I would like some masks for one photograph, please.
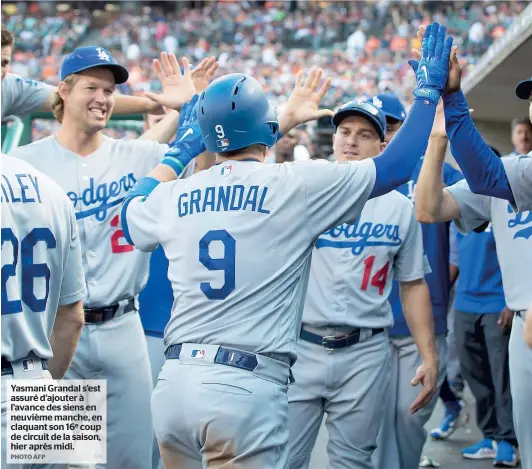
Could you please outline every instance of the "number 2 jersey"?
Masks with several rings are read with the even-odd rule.
[[[385,328],[393,326],[393,314],[388,300],[394,280],[405,282],[421,279],[431,270],[424,255],[421,225],[416,221],[413,203],[396,190],[382,196],[369,200],[366,204],[359,219],[353,224],[346,223],[332,228],[318,238],[313,251],[309,286],[303,314],[303,323],[314,326],[345,326],[371,328]]]
[[[2,309],[2,356],[11,361],[22,359],[32,352],[41,358],[48,359],[53,358],[49,338],[52,332],[58,306],[75,303],[83,298],[86,292],[81,256],[80,242],[73,207],[63,190],[52,180],[25,162],[7,155],[2,155],[1,205]]]
[[[30,163],[53,179],[64,189],[74,206],[82,245],[82,254],[88,292],[84,305],[90,307],[99,307],[111,305],[122,299],[131,298],[138,294],[146,284],[149,266],[149,256],[135,249],[126,242],[122,230],[120,218],[120,206],[127,192],[132,189],[137,180],[144,176],[158,164],[168,149],[168,145],[145,140],[119,140],[104,136],[103,144],[92,154],[82,157],[62,146],[53,136],[13,149],[10,154]]]
[[[125,208],[124,229],[137,248],[150,251],[161,244],[169,261],[168,275],[172,284],[174,299],[171,318],[165,330],[165,344],[200,343],[228,346],[263,354],[276,353],[295,359],[296,338],[299,330],[308,280],[312,247],[319,235],[341,223],[353,223],[359,216],[374,186],[376,171],[374,162],[370,160],[348,164],[304,162],[277,164],[266,164],[251,161],[226,161],[185,180],[159,184],[147,198],[135,197]]]

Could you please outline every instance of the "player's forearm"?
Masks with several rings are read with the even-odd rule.
[[[420,279],[412,282],[400,282],[400,293],[403,310],[409,329],[421,355],[423,362],[428,363],[436,363],[438,360],[435,342],[434,322],[430,294],[426,283],[424,279]]]
[[[432,127],[436,110],[436,106],[428,101],[416,99],[404,123],[390,143],[381,154],[373,159],[376,167],[376,183],[369,198],[375,198],[391,191],[409,181],[414,170],[425,150]]]
[[[465,97],[462,92],[458,92],[443,96],[447,134],[451,144],[451,151],[462,171],[471,189],[475,193],[506,199],[513,203],[513,194],[503,165],[498,157],[485,142],[473,123]]]
[[[54,379],[61,379],[70,365],[80,337],[84,323],[84,317],[82,301],[69,305],[59,306],[50,341],[53,353],[53,357],[49,362],[49,371]]]
[[[130,96],[129,95],[115,94],[115,105],[113,110],[113,114],[123,115],[126,114],[151,113],[162,113],[162,109],[161,106],[150,99],[146,97]]]
[[[429,142],[425,155],[416,188],[416,198],[415,202],[416,218],[420,221],[426,223],[434,223],[440,221],[440,217],[443,199],[443,192],[444,188],[443,177],[443,165],[448,141],[446,137],[442,136],[430,137]]]
[[[164,119],[163,119],[154,126],[138,138],[144,140],[156,141],[159,143],[166,144],[170,142],[175,136],[179,121],[179,112],[173,110],[167,114]]]

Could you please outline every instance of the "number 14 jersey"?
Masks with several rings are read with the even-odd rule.
[[[318,238],[313,251],[308,291],[304,308],[303,323],[314,326],[345,326],[371,328],[386,328],[393,326],[393,317],[388,299],[394,279],[400,282],[407,282],[423,278],[425,273],[430,273],[430,266],[424,254],[421,225],[416,221],[413,203],[396,190],[380,197],[368,200],[359,219],[353,224],[343,224],[330,229]]]

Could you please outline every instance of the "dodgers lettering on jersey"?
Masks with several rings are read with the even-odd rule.
[[[528,155],[524,155],[501,158],[505,169],[515,201],[515,209],[521,211],[532,210],[532,151]]]
[[[400,281],[412,281],[422,278],[430,270],[424,258],[421,229],[420,224],[416,221],[412,203],[404,196],[395,191],[367,202],[359,219],[353,224],[344,224],[332,228],[320,236],[316,242],[312,257],[310,280],[303,315],[303,323],[317,327],[330,325],[373,328],[390,327],[394,323],[388,298],[394,278]]]
[[[15,115],[21,117],[41,109],[49,98],[54,89],[53,86],[41,82],[18,76],[14,74],[8,73],[2,81],[1,86],[1,119],[7,116]]]
[[[442,334],[447,332],[447,317],[449,302],[450,287],[449,270],[449,223],[436,223],[434,224],[421,224],[424,250],[432,271],[425,276],[430,293],[435,325],[435,334]],[[392,306],[394,321],[394,325],[389,331],[389,336],[409,336],[410,332],[403,313],[398,284],[395,282],[389,299]],[[411,201],[415,202],[415,190],[423,160],[421,158],[409,182],[401,186],[397,190],[408,197]],[[443,181],[448,186],[464,178],[462,173],[447,163],[443,164]]]
[[[490,223],[482,233],[472,232],[466,235],[459,233],[454,222],[451,226],[451,238],[455,236],[457,241],[459,276],[457,281],[454,308],[460,311],[481,314],[499,314],[505,306],[505,301],[502,283],[502,277],[497,257],[495,241]]]
[[[58,305],[72,304],[83,298],[86,292],[81,259],[81,248],[72,205],[58,185],[27,163],[7,155],[2,155],[1,203],[2,297],[2,355],[10,361],[22,359],[32,352],[42,358],[49,359],[53,357],[49,339],[52,331]]]
[[[168,275],[172,284],[174,299],[171,318],[165,330],[165,344],[192,343],[219,344],[256,352],[285,354],[294,361],[296,354],[296,338],[299,330],[307,286],[313,243],[322,233],[342,223],[355,223],[375,183],[375,164],[369,160],[350,164],[301,162],[271,165],[250,161],[228,161],[196,174],[193,178],[158,185],[148,198],[135,198],[128,206],[124,227],[139,250],[152,250],[161,244],[169,261]],[[196,209],[184,216],[179,217],[179,198],[200,189],[202,196],[209,187],[217,188],[232,187],[231,194],[242,193],[242,202],[237,210],[225,209],[222,202],[219,211]],[[256,204],[245,204],[245,200],[255,200]],[[261,204],[261,194],[266,194]]]
[[[11,154],[32,164],[57,182],[67,194],[74,206],[83,250],[83,262],[88,290],[85,305],[92,307],[107,306],[115,303],[120,300],[136,296],[143,288],[148,277],[149,256],[135,249],[126,242],[122,230],[120,218],[120,206],[125,196],[137,180],[146,175],[162,158],[168,147],[151,141],[137,140],[122,141],[104,137],[102,146],[93,153],[85,157],[81,157],[61,145],[53,135],[34,143],[14,149]]]
[[[486,221],[491,221],[494,235],[499,263],[501,269],[503,285],[507,306],[512,310],[517,311],[526,310],[532,302],[532,278],[529,274],[532,263],[532,212],[525,212],[515,213],[509,203],[504,200],[472,193],[466,181],[462,181],[446,189],[456,200],[460,209],[461,218],[455,221],[460,231],[466,233],[471,231]]]

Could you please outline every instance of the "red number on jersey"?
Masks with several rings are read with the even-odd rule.
[[[111,245],[113,253],[119,253],[130,252],[134,250],[134,247],[127,243],[125,239],[124,234],[122,229],[117,229],[111,237]],[[118,214],[111,221],[111,227],[118,227],[120,222]],[[119,240],[123,239],[122,244]]]
[[[389,261],[371,277],[371,282],[370,277],[375,259],[375,256],[370,256],[363,261],[365,265],[364,273],[363,278],[361,285],[362,290],[366,291],[368,287],[368,283],[370,282],[371,286],[378,288],[379,295],[383,295],[386,283],[390,261]]]

